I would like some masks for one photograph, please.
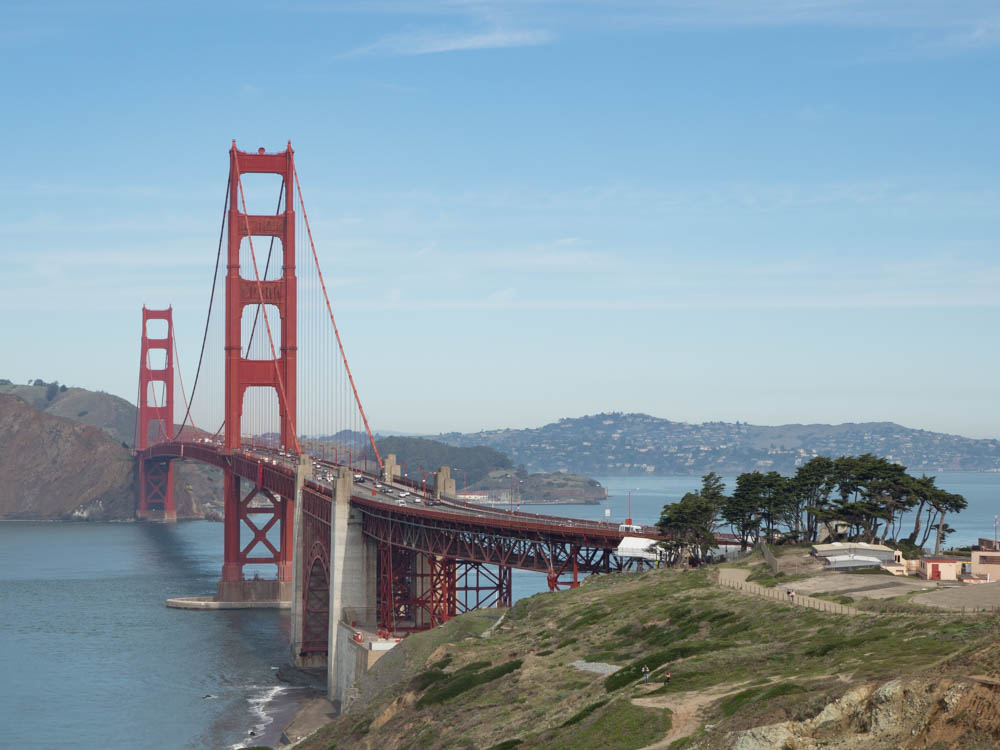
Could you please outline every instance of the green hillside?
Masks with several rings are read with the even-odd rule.
[[[405,463],[411,478],[420,476],[417,467],[422,466],[425,471],[435,471],[441,466],[450,466],[460,488],[466,482],[470,485],[486,477],[492,470],[513,468],[509,457],[500,451],[483,446],[463,447],[455,447],[431,439],[412,437],[386,437],[377,441],[378,450],[383,456],[391,452],[397,456],[397,460]]]
[[[996,641],[1000,628],[992,617],[915,612],[901,616],[835,615],[722,588],[713,583],[713,571],[664,570],[592,577],[578,589],[537,595],[517,602],[490,638],[472,637],[485,630],[497,613],[491,610],[469,613],[438,629],[410,636],[372,669],[359,685],[359,696],[345,714],[300,746],[305,750],[457,748],[573,749],[636,750],[663,741],[658,747],[720,750],[733,747],[735,734],[752,727],[798,721],[824,748],[902,747],[898,742],[841,744],[832,740],[865,730],[863,714],[877,703],[876,687],[912,697],[897,704],[897,716],[879,729],[924,742],[940,727],[928,718],[929,706],[942,705],[941,691],[951,689],[948,720],[941,722],[961,744],[944,743],[933,747],[988,747],[974,742],[986,734],[979,714],[965,714],[963,700],[978,698],[966,675],[1000,672]],[[875,703],[844,704],[841,714],[810,723],[825,707],[854,689]],[[620,667],[609,675],[577,668],[581,661]],[[765,739],[745,748],[785,747]],[[650,685],[641,684],[642,665],[652,670]]]

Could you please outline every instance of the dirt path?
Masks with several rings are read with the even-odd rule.
[[[641,749],[642,750],[665,750],[674,741],[691,734],[701,726],[699,715],[702,709],[723,697],[739,692],[747,683],[741,683],[737,685],[723,685],[711,690],[633,698],[631,702],[638,707],[649,708],[667,708],[671,710],[671,728],[662,739]],[[661,687],[663,683],[650,683],[647,689],[652,690]]]

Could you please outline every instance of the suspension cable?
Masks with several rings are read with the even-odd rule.
[[[251,329],[249,337],[245,356],[249,359],[253,340],[262,307],[258,306]],[[267,279],[275,241],[275,237],[272,234],[267,257],[265,264],[264,278]],[[276,215],[280,215],[281,203],[283,198],[285,186],[284,179],[282,179],[281,185],[279,192],[278,205],[276,209]]]
[[[176,342],[176,336],[172,336],[172,341],[174,356],[174,361],[177,371],[178,379],[182,395],[187,411],[185,418],[186,423],[190,410],[190,404],[187,399],[180,364],[180,360]],[[181,429],[174,439],[178,439],[186,424],[182,422]],[[192,417],[190,421],[192,427],[196,432],[199,431],[194,422]]]
[[[191,401],[187,405],[187,411],[181,429],[175,439],[179,439],[185,427],[190,415],[191,404],[194,400],[200,377],[212,313],[218,277],[218,271],[221,257],[222,243],[225,230],[230,192],[230,184],[228,178],[219,240],[209,304],[197,370],[192,389]],[[216,435],[223,429],[221,425]]]
[[[374,452],[380,468],[384,465],[376,445],[353,378],[335,320],[314,244],[310,226],[302,197],[301,185],[293,162],[292,167],[295,184],[306,228],[314,263],[316,267],[326,306],[335,335],[338,346],[353,393],[357,405],[366,428],[371,446]]]

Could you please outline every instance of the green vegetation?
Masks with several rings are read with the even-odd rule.
[[[671,728],[671,712],[666,709],[646,709],[638,707],[625,699],[619,699],[608,705],[593,718],[581,717],[580,721],[569,724],[568,729],[551,738],[539,737],[546,744],[533,746],[549,748],[553,750],[605,750],[609,748],[619,748],[623,750],[632,750],[643,747],[661,737]],[[601,706],[595,706],[594,712]]]
[[[456,479],[459,487],[479,481],[487,476],[492,469],[512,469],[513,465],[509,457],[502,452],[482,446],[464,448],[454,447],[431,439],[411,437],[386,437],[377,441],[377,446],[381,456],[393,452],[399,461],[404,462],[407,466],[412,478],[420,476],[415,467],[421,466],[427,471],[436,471],[441,466],[449,466],[452,470],[452,477]]]
[[[581,721],[594,712],[594,711],[608,703],[609,699],[604,699],[589,705],[565,721],[560,727],[566,727]]]
[[[799,580],[809,578],[811,574],[788,574],[781,572],[777,573],[773,573],[768,565],[758,565],[754,568],[746,580],[765,587],[774,587],[790,583]]]
[[[417,708],[437,704],[450,700],[467,691],[502,677],[520,668],[523,660],[513,660],[502,665],[481,671],[483,664],[488,666],[489,662],[476,662],[451,674],[443,674],[442,678],[433,681],[441,683],[429,691],[417,701]]]
[[[952,530],[944,520],[968,506],[963,496],[937,488],[934,477],[908,475],[904,466],[870,454],[833,459],[817,456],[798,468],[794,476],[785,477],[774,470],[765,474],[758,471],[739,474],[732,496],[725,496],[725,486],[714,472],[704,475],[700,491],[687,493],[679,502],[665,505],[657,525],[669,541],[662,543],[672,564],[687,555],[703,560],[712,546],[714,529],[723,521],[740,540],[743,549],[764,541],[770,544],[814,543],[823,527],[831,538],[868,542],[882,541],[901,548],[910,559],[933,536],[935,553]],[[913,513],[914,525],[907,536],[902,528],[903,515]]]
[[[520,600],[489,638],[467,637],[485,629],[488,618],[464,615],[435,630],[410,636],[400,646],[413,666],[398,684],[387,685],[385,695],[339,719],[301,750],[319,750],[334,741],[342,747],[370,746],[418,750],[430,732],[440,748],[516,747],[522,750],[593,748],[635,750],[663,738],[672,719],[668,711],[635,704],[636,699],[661,697],[668,706],[673,696],[712,690],[719,698],[705,709],[700,721],[714,725],[711,736],[761,723],[810,718],[852,686],[932,669],[935,680],[968,675],[970,668],[984,669],[977,651],[1000,639],[1000,623],[987,615],[956,618],[915,608],[907,618],[837,615],[754,597],[714,585],[708,571],[662,570],[595,577],[577,589]],[[580,657],[623,665],[617,673],[603,676],[568,666]],[[709,736],[694,726],[672,746],[687,748]],[[552,648],[553,635],[578,622],[571,636]],[[643,664],[651,668],[651,686],[640,685]],[[659,686],[667,669],[673,674],[670,682]]]
[[[855,604],[855,600],[850,596],[841,594],[824,592],[810,594],[811,597],[817,599],[821,599],[844,605],[852,606]]]

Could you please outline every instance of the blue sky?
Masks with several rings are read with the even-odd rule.
[[[998,437],[1000,170],[1000,9],[995,2],[764,0],[688,2],[429,2],[359,3],[7,2],[0,34],[4,167],[0,174],[0,253],[4,261],[0,377],[55,379],[135,398],[140,307],[174,305],[184,377],[196,365],[233,137],[244,150],[292,146],[346,349],[370,418],[376,428],[420,432],[527,426],[603,410],[639,411],[685,421],[738,420],[761,424],[882,420],[979,437]]]

